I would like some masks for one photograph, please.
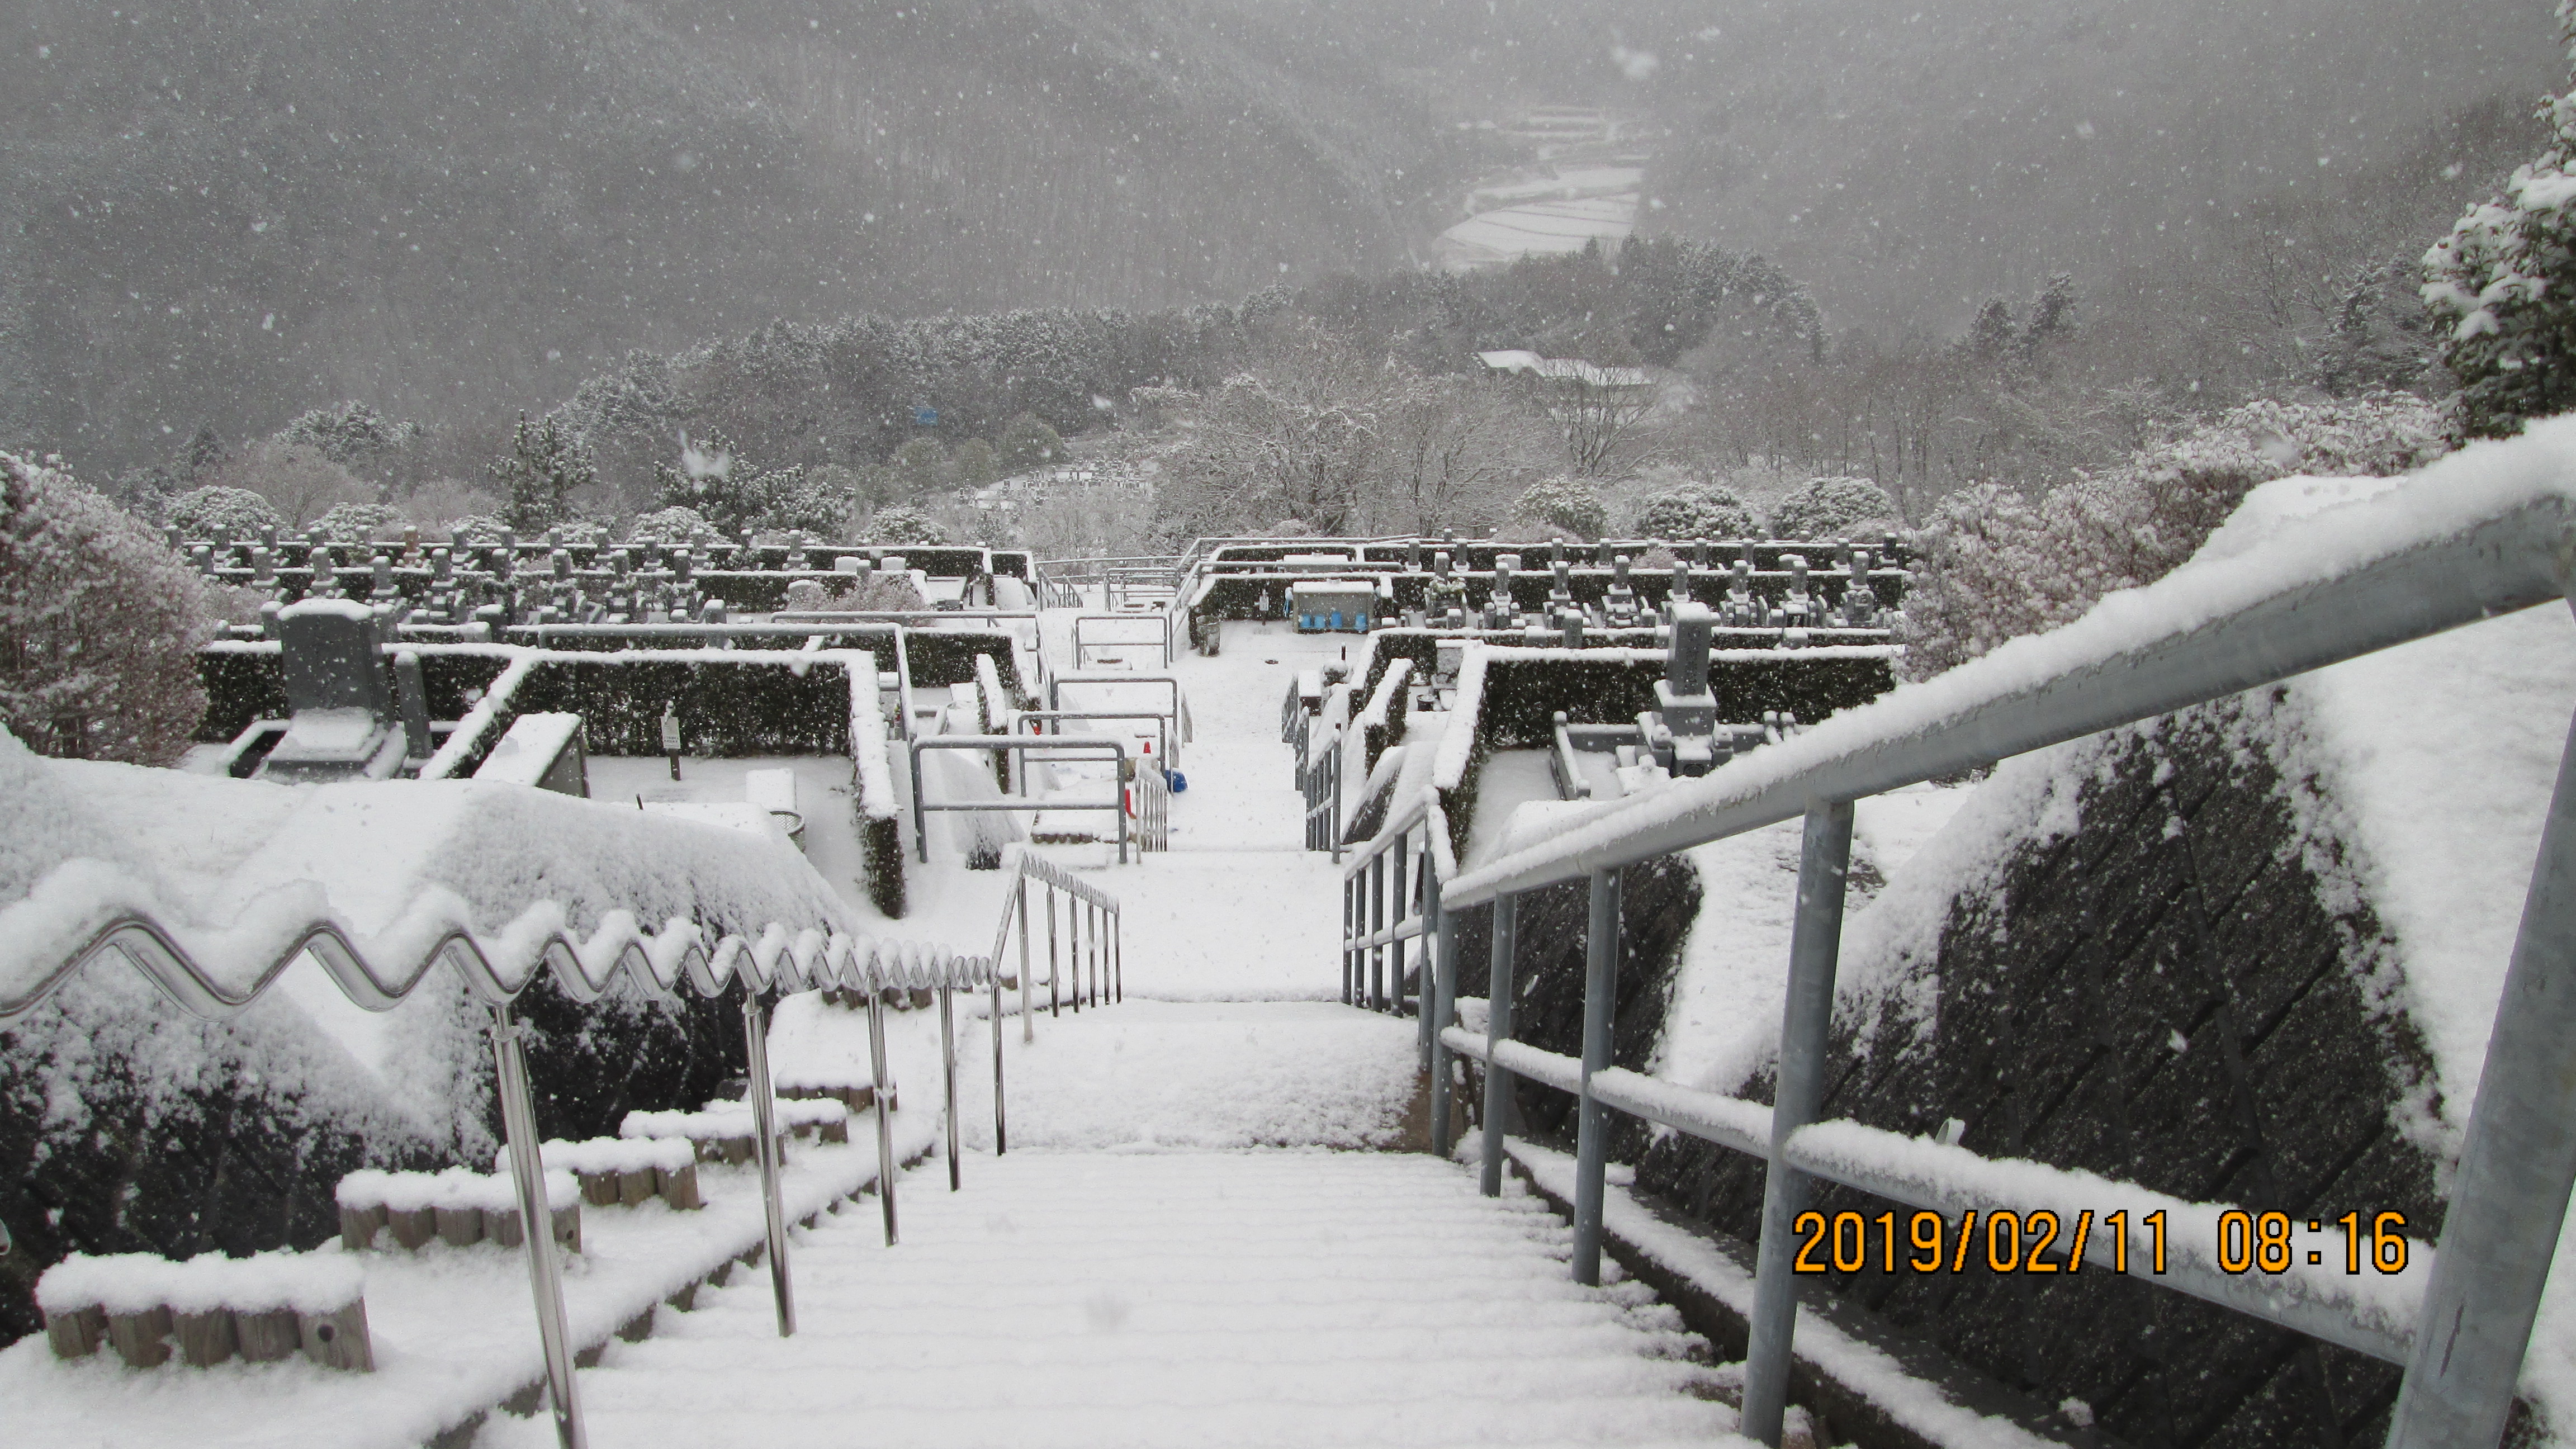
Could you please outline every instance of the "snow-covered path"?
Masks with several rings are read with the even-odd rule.
[[[1464,1165],[1398,1150],[1419,1087],[1413,1024],[1316,999],[1336,995],[1340,868],[1302,845],[1302,804],[1277,727],[1280,698],[1297,671],[1347,657],[1354,640],[1233,624],[1220,657],[1175,660],[1197,727],[1181,758],[1191,787],[1173,800],[1174,848],[1120,867],[1099,847],[1044,847],[1118,897],[1125,926],[1125,1002],[1004,1027],[1013,1153],[993,1157],[989,1020],[960,1021],[964,1191],[952,1195],[936,1159],[902,1180],[902,1242],[885,1245],[874,1204],[854,1204],[795,1235],[790,1261],[801,1331],[779,1339],[766,1274],[740,1273],[683,1313],[664,1305],[647,1341],[612,1344],[579,1384],[594,1446],[1027,1446],[1624,1445],[1737,1443],[1702,1342],[1640,1284],[1574,1285],[1566,1224],[1522,1190],[1487,1200]],[[992,929],[1005,876],[938,861],[916,875],[917,926],[966,941]],[[864,1060],[864,1016],[801,1000],[782,1007],[774,1045],[780,1071]],[[909,1102],[934,1078],[935,1025],[915,1012],[897,1030]],[[495,1416],[476,1441],[487,1449],[552,1444],[551,1421]],[[1070,708],[1116,709],[1122,684],[1068,686]],[[1045,979],[1042,928],[1031,966]]]
[[[951,1195],[937,1166],[909,1175],[900,1246],[885,1247],[874,1208],[860,1204],[799,1235],[793,1254],[801,1331],[778,1339],[765,1275],[745,1273],[685,1314],[663,1308],[652,1340],[616,1345],[579,1380],[593,1444],[603,1449],[834,1446],[1250,1446],[1726,1443],[1734,1411],[1704,1396],[1715,1375],[1685,1356],[1697,1341],[1638,1284],[1580,1288],[1566,1277],[1567,1228],[1532,1197],[1481,1198],[1465,1169],[1418,1155],[1306,1150],[1154,1155],[1029,1152],[967,1160],[965,1191]],[[478,1443],[534,1449],[553,1443],[550,1421],[496,1417]]]

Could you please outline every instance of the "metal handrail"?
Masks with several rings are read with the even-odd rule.
[[[407,927],[370,954],[326,905],[255,917],[240,928],[256,943],[227,950],[270,963],[242,989],[226,989],[231,974],[210,969],[148,908],[126,903],[95,861],[73,861],[44,878],[32,893],[98,924],[30,989],[0,1001],[0,1023],[24,1015],[92,961],[122,958],[185,1012],[214,1021],[237,1015],[266,993],[295,958],[310,953],[353,1004],[374,1012],[391,1009],[413,994],[435,965],[448,964],[486,1005],[507,1150],[523,1221],[541,1224],[547,1211],[536,1125],[525,1066],[524,1035],[510,1008],[548,967],[559,990],[579,1003],[594,1001],[623,978],[656,999],[673,999],[683,987],[709,998],[743,982],[750,1097],[757,1123],[768,1256],[780,1334],[793,1335],[795,1324],[766,1044],[767,992],[835,985],[867,990],[876,1055],[879,1186],[892,1242],[895,1192],[880,1004],[885,989],[937,989],[945,1016],[952,990],[991,984],[998,1019],[999,986],[988,959],[923,943],[878,940],[773,921],[751,936],[726,932],[709,948],[701,925],[676,920],[659,933],[643,932],[626,911],[609,911],[588,941],[558,927],[531,938],[512,932],[517,966],[488,954],[461,899],[439,888],[423,892],[400,917]],[[523,1236],[557,1436],[564,1449],[584,1449],[586,1435],[553,1235],[531,1231]],[[948,1099],[954,1181],[954,1037]]]
[[[1166,714],[1147,712],[1128,712],[1030,710],[1012,712],[1011,733],[1017,733],[1020,724],[1033,722],[1042,725],[1048,722],[1077,721],[1150,721],[1156,724],[1155,736],[1161,740],[1163,749],[1159,759],[1177,761],[1172,736],[1173,720]],[[1060,729],[1031,729],[1033,735],[1057,737],[1065,733]]]
[[[1115,896],[1082,880],[1057,863],[1023,849],[1015,857],[1013,882],[1006,890],[990,962],[1001,961],[1014,919],[1019,925],[1018,977],[1025,1041],[1033,1041],[1030,921],[1027,897],[1028,882],[1035,879],[1046,891],[1050,1016],[1058,1015],[1061,1007],[1060,964],[1054,898],[1059,892],[1092,912],[1095,931],[1104,920],[1107,926],[1106,956],[1112,1000],[1123,1001],[1123,913]],[[999,1149],[1001,1089],[998,1010],[995,1014],[996,1056],[997,1154]],[[1077,963],[1074,1008],[1078,1015],[1082,1005],[1080,967]],[[1080,925],[1068,914],[1078,953]]]
[[[1171,615],[1164,611],[1107,614],[1078,614],[1072,621],[1073,668],[1077,671],[1085,670],[1089,664],[1088,649],[1155,647],[1160,653],[1160,668],[1171,668],[1173,648]],[[1149,622],[1157,626],[1158,636],[1156,640],[1127,639],[1085,640],[1083,626],[1087,623],[1130,623]]]
[[[1631,1110],[1726,1146],[1752,1151],[1739,1111],[1691,1101],[1658,1082],[1651,1097],[1618,1091],[1609,1058],[1622,867],[1804,815],[1806,832],[1774,1105],[1767,1113],[1766,1187],[1750,1323],[1742,1433],[1780,1443],[1796,1314],[1793,1220],[1816,1177],[1927,1205],[1960,1195],[1822,1152],[1820,1133],[1863,1133],[1856,1123],[1818,1123],[1855,800],[2233,694],[2484,618],[2569,597],[2576,584],[2576,503],[2565,484],[2576,449],[2576,422],[2556,421],[2437,463],[2399,496],[2349,505],[2306,522],[2299,531],[2105,600],[2082,619],[1888,695],[1695,779],[1579,813],[1549,837],[1449,881],[1448,908],[1495,903],[1487,1042],[1487,1123],[1499,1122],[1512,1072],[1573,1089],[1579,1098],[1574,1268],[1578,1281],[1597,1282],[1609,1109]],[[2436,1252],[2413,1321],[2448,1325],[2439,1335],[2326,1295],[2292,1308],[2260,1295],[2204,1294],[2239,1310],[2407,1364],[2389,1443],[2408,1449],[2494,1445],[2504,1425],[2576,1175],[2576,1001],[2560,979],[2576,950],[2576,729],[2572,729]],[[1523,891],[1588,877],[1593,897],[1581,1060],[1543,1063],[1510,1042],[1514,905]],[[1436,1012],[1445,1027],[1456,967],[1451,925],[1443,916]],[[1484,1190],[1499,1191],[1501,1134],[1487,1132]],[[1435,1036],[1434,1080],[1446,1079],[1449,1052],[1476,1044]],[[1965,1170],[1988,1160],[1950,1148]]]
[[[1119,864],[1128,863],[1129,817],[1122,798],[1115,796],[1105,801],[1032,800],[1022,797],[947,803],[925,802],[920,761],[922,751],[971,749],[1023,753],[1052,753],[1075,759],[1115,760],[1119,785],[1130,776],[1129,756],[1124,742],[1104,736],[1036,736],[942,735],[919,737],[908,742],[913,819],[919,860],[927,862],[926,813],[994,813],[1107,810],[1117,815]]]

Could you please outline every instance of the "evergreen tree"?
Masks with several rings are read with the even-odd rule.
[[[935,438],[917,437],[905,443],[888,462],[897,480],[899,491],[904,499],[917,499],[940,491],[947,483],[945,451]]]
[[[2454,403],[2454,428],[2464,436],[2511,436],[2528,421],[2576,408],[2576,92],[2543,104],[2538,117],[2550,127],[2552,138],[2540,157],[2514,171],[2501,195],[2472,206],[2425,257],[2424,302],[2445,334],[2441,357],[2461,385]],[[2576,0],[2561,0],[2558,13],[2562,39],[2576,57]]]
[[[721,432],[711,432],[704,438],[684,445],[680,467],[656,464],[660,507],[690,510],[727,537],[746,538],[765,531],[833,536],[843,531],[851,501],[846,491],[809,477],[801,465],[769,470],[747,459]]]
[[[220,437],[210,424],[201,426],[192,437],[182,456],[180,471],[191,484],[205,484],[228,462],[228,452]]]
[[[488,465],[487,473],[506,498],[502,514],[505,523],[523,535],[539,534],[571,519],[573,495],[598,483],[595,468],[586,444],[572,432],[558,412],[533,422],[522,412],[515,429],[512,454]]]
[[[1063,462],[1069,456],[1062,439],[1055,430],[1029,412],[1022,412],[1008,421],[999,439],[1000,466],[1004,475],[1013,475]]]

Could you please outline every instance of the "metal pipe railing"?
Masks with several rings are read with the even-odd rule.
[[[2566,598],[2576,578],[2576,507],[2560,488],[2576,426],[2546,424],[2519,440],[2456,455],[2397,498],[2349,506],[2305,523],[2299,533],[2106,600],[2082,620],[1890,694],[1696,779],[1582,813],[1548,839],[1449,880],[1448,909],[1495,903],[1497,948],[1488,1038],[1444,1030],[1443,1040],[1488,1062],[1486,1192],[1499,1191],[1498,1079],[1508,1071],[1577,1092],[1585,1107],[1614,1106],[1769,1160],[1745,1391],[1744,1432],[1777,1445],[1795,1327],[1790,1221],[1811,1175],[1928,1206],[1943,1192],[1809,1147],[1822,1131],[1863,1132],[1853,1124],[1809,1124],[1819,1106],[1852,805],[1859,798],[2206,702],[2490,616]],[[2173,1272],[2150,1281],[2408,1365],[2389,1443],[2404,1449],[2492,1446],[2504,1425],[2576,1175],[2576,996],[2561,979],[2576,953],[2576,729],[2572,731],[2446,1217],[2419,1309],[2407,1320],[2294,1270],[2253,1292],[2225,1273]],[[1508,930],[1518,895],[1553,882],[1592,877],[1804,814],[1808,822],[1775,1111],[1654,1083],[1617,1093],[1605,1060],[1570,1062],[1509,1042]],[[1598,1240],[1604,1163],[1586,1153],[1577,1162],[1577,1241]],[[1593,932],[1617,932],[1615,898],[1595,889]],[[1766,1119],[1758,1145],[1735,1120],[1752,1111]],[[1940,1148],[1972,1174],[1985,1160],[1958,1148]]]
[[[64,884],[59,875],[40,882],[33,896],[51,896],[101,923],[27,987],[0,1000],[0,1022],[26,1014],[92,961],[122,958],[182,1009],[205,1020],[229,1019],[262,997],[292,961],[309,953],[353,1003],[372,1011],[392,1010],[419,988],[433,967],[446,964],[492,1012],[490,1034],[509,1160],[524,1222],[542,1225],[547,1213],[522,1036],[510,1006],[547,969],[563,995],[587,1005],[624,981],[653,999],[669,999],[684,989],[712,998],[738,982],[748,988],[745,1015],[752,1070],[749,1090],[763,1148],[762,1183],[774,1295],[781,1334],[793,1333],[794,1319],[765,1046],[763,992],[865,986],[874,1004],[886,986],[973,985],[990,977],[991,961],[914,943],[869,940],[822,928],[769,924],[752,937],[727,933],[709,945],[700,927],[685,921],[651,934],[618,911],[586,942],[557,931],[511,941],[513,964],[495,963],[453,893],[433,890],[399,917],[430,926],[398,937],[403,954],[388,962],[372,959],[328,908],[270,916],[227,933],[225,955],[270,964],[253,973],[206,966],[160,921],[130,906],[81,912],[71,897],[100,895],[87,878]],[[558,1438],[564,1449],[582,1449],[586,1439],[552,1234],[532,1229],[522,1234]],[[891,1226],[894,1182],[883,1092],[879,1092],[880,1182]],[[433,923],[441,913],[457,917],[441,928]]]
[[[1169,715],[1150,712],[1032,710],[1013,712],[1009,733],[1018,733],[1021,722],[1035,722],[1040,725],[1070,721],[1095,722],[1099,721],[1156,722],[1155,737],[1162,743],[1161,759],[1177,764],[1177,755],[1173,747],[1173,721]],[[1049,736],[1063,735],[1062,729],[1031,728],[1031,734]]]
[[[932,803],[925,800],[920,762],[923,751],[970,749],[1052,754],[1063,758],[1113,760],[1122,781],[1131,773],[1125,743],[1105,737],[1046,736],[1033,737],[940,735],[912,739],[907,744],[912,790],[912,809],[918,857],[927,863],[926,814],[939,812],[968,813],[1111,811],[1117,818],[1118,863],[1129,863],[1129,815],[1119,794],[1105,801],[1068,801],[1015,798],[960,802]]]

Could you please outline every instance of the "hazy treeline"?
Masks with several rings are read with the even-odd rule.
[[[1285,277],[1401,265],[1417,199],[1472,140],[1440,127],[1385,70],[1362,22],[1166,0],[930,0],[856,8],[741,0],[716,12],[667,0],[469,0],[428,8],[273,0],[255,6],[174,0],[25,0],[0,19],[0,84],[11,122],[0,134],[0,437],[64,451],[94,477],[159,459],[203,425],[234,442],[267,434],[306,409],[352,397],[431,426],[432,471],[460,475],[506,439],[517,409],[546,410],[637,346],[664,351],[786,319],[995,310],[1034,305],[1153,307],[1240,297]]]

